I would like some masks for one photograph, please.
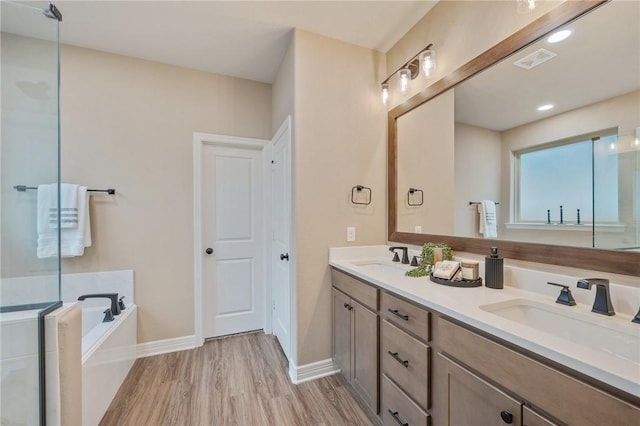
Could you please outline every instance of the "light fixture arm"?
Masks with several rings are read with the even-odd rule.
[[[381,83],[383,84],[388,83],[391,78],[395,75],[401,70],[406,68],[411,71],[411,80],[415,79],[420,72],[420,63],[419,57],[422,52],[429,50],[433,48],[433,44],[429,43],[425,48],[421,49],[418,53],[411,57],[411,59],[405,63],[392,73]]]

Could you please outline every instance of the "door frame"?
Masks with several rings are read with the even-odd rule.
[[[224,147],[252,149],[262,151],[263,155],[262,190],[263,211],[268,213],[263,215],[263,265],[261,265],[265,279],[264,298],[264,317],[263,321],[265,333],[271,334],[271,286],[270,267],[267,267],[270,250],[269,245],[271,241],[267,236],[271,233],[271,195],[270,140],[194,132],[193,137],[193,217],[194,301],[194,333],[195,347],[202,346],[204,342],[204,285],[202,273],[202,254],[205,242],[202,235],[203,205],[203,150],[205,145]]]

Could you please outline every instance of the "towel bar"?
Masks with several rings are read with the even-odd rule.
[[[479,202],[471,201],[470,200],[469,205],[478,205],[481,203]],[[497,202],[493,202],[497,205],[501,204],[498,202]]]
[[[24,185],[16,185],[12,187],[20,192],[24,192],[27,190],[35,190],[38,188],[36,187],[31,187]],[[106,189],[102,190],[98,189],[87,189],[87,191],[94,192],[105,192],[112,195],[115,194],[116,190],[114,189]]]

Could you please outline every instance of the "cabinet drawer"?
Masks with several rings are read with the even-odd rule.
[[[430,313],[426,310],[392,295],[388,293],[383,293],[382,298],[382,311],[387,319],[404,329],[416,335],[426,341],[430,341]]]
[[[384,426],[398,426],[400,423],[412,426],[430,426],[430,416],[426,413],[410,399],[384,374],[382,377],[382,410],[381,415]]]
[[[378,289],[344,273],[331,268],[332,278],[332,285],[349,296],[357,300],[364,305],[374,311],[378,311]]]
[[[382,370],[424,409],[430,409],[430,347],[404,332],[386,320],[383,321],[381,354]]]
[[[437,319],[437,336],[440,350],[450,355],[478,373],[489,378],[495,383],[533,405],[539,407],[551,416],[563,422],[578,425],[618,425],[637,424],[640,417],[640,407],[632,405],[590,385],[478,334],[442,318]],[[568,403],[566,395],[579,395]]]

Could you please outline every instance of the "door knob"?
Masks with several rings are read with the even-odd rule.
[[[285,254],[280,254],[280,260],[285,260],[289,261],[289,254],[287,253]]]
[[[207,248],[205,251],[206,254],[210,255],[215,251],[211,248]]]

